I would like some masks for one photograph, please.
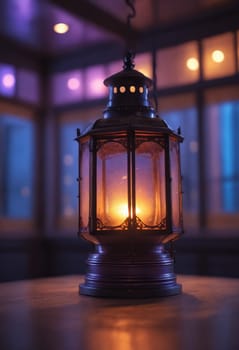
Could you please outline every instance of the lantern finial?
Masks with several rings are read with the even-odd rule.
[[[133,52],[129,51],[128,51],[125,56],[124,59],[124,64],[123,66],[124,70],[130,70],[134,69],[135,66],[134,61],[135,54]]]

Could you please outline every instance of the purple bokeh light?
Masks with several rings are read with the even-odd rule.
[[[67,83],[68,89],[73,90],[77,90],[79,89],[81,85],[80,80],[76,77],[72,77],[68,79]]]
[[[15,75],[15,71],[14,67],[10,65],[0,64],[0,94],[6,96],[10,97],[14,96],[15,92],[15,79],[16,81]]]
[[[86,97],[87,99],[100,98],[107,96],[108,90],[104,85],[103,82],[106,77],[106,71],[105,66],[101,65],[99,66],[95,66],[87,68],[85,72],[85,77]]]
[[[2,77],[2,81],[3,85],[7,88],[10,88],[14,86],[15,84],[15,78],[13,74],[8,74],[10,73],[6,74]]]
[[[60,105],[69,103],[82,101],[84,92],[83,85],[83,78],[81,70],[75,70],[67,72],[55,74],[52,78],[51,82],[52,100],[53,104]]]
[[[84,70],[77,70],[61,73],[55,74],[52,78],[51,86],[52,94],[52,102],[56,105],[60,105],[75,102],[79,102],[85,100],[96,99],[105,97],[108,93],[108,89],[104,86],[103,82],[106,76],[106,70],[104,64],[99,66],[93,66],[88,68]]]

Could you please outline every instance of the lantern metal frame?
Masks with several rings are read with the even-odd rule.
[[[88,257],[88,268],[84,285],[80,285],[80,293],[85,295],[109,297],[147,297],[173,295],[181,292],[181,285],[177,284],[174,269],[174,257],[165,248],[165,244],[173,241],[183,233],[182,214],[182,198],[179,153],[179,143],[183,141],[182,136],[171,130],[166,123],[158,116],[150,105],[148,98],[148,90],[152,84],[151,80],[138,71],[134,70],[132,55],[128,54],[125,58],[124,65],[124,70],[112,76],[104,81],[105,85],[109,87],[110,93],[107,108],[104,112],[103,118],[97,120],[92,126],[82,133],[78,132],[76,139],[79,143],[80,147],[79,167],[80,181],[79,189],[80,205],[85,201],[81,196],[82,176],[88,176],[81,174],[85,164],[81,163],[83,158],[81,145],[85,145],[90,155],[88,179],[83,180],[88,182],[89,192],[89,203],[83,203],[88,206],[89,222],[87,226],[82,223],[81,213],[79,217],[80,236],[95,244],[95,252]],[[128,216],[119,226],[105,225],[97,216],[97,153],[101,147],[110,142],[120,142],[127,151]],[[154,142],[164,149],[166,217],[161,220],[157,225],[146,225],[137,214],[135,201],[137,189],[135,179],[135,156],[140,141],[145,142]],[[172,140],[178,148],[178,191],[177,198],[178,202],[179,224],[177,228],[173,227],[172,198],[172,181],[170,151],[170,144]]]

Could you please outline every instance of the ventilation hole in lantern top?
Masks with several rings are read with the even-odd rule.
[[[117,87],[114,87],[113,89],[113,93],[116,94],[118,92]]]
[[[135,93],[136,89],[135,86],[130,86],[130,91],[131,93]]]
[[[144,88],[143,87],[139,87],[139,92],[142,93],[144,92]]]
[[[125,86],[121,86],[120,88],[120,92],[123,93],[125,93],[126,89]]]

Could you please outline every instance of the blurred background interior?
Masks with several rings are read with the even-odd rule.
[[[124,0],[1,0],[0,5],[0,269],[0,281],[59,275],[84,273],[85,260],[92,246],[77,237],[77,199],[78,153],[77,144],[74,140],[77,128],[83,129],[96,119],[100,118],[107,102],[107,89],[102,83],[106,77],[121,70],[127,35],[126,19],[129,11]],[[239,277],[239,20],[239,1],[229,0],[135,0],[137,16],[132,20],[136,69],[155,79],[160,115],[175,131],[179,126],[185,139],[181,149],[181,156],[183,180],[185,235],[175,243],[177,273]]]

